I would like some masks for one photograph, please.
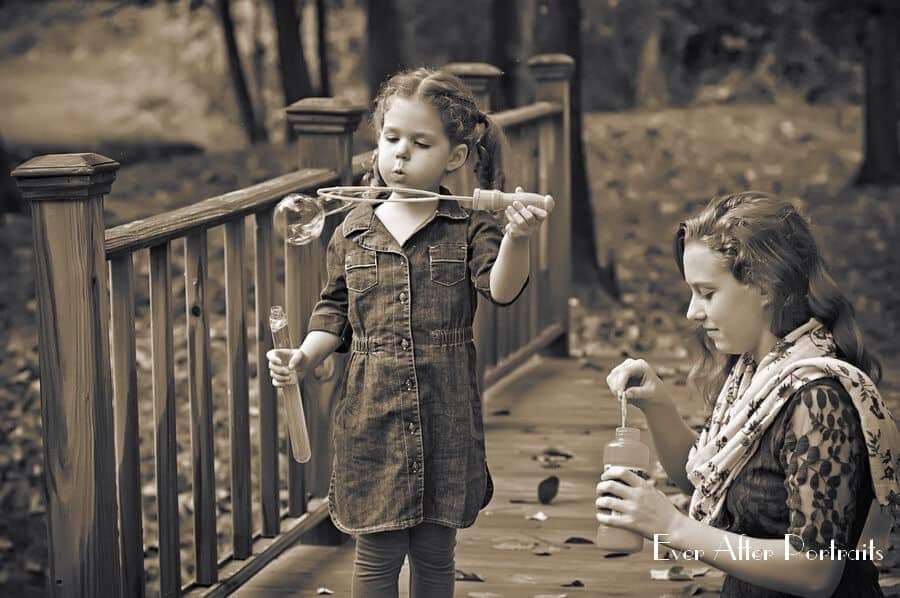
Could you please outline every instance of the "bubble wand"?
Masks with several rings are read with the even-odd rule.
[[[554,206],[554,200],[549,196],[521,191],[517,192],[505,192],[498,190],[476,188],[471,196],[444,195],[435,192],[414,188],[382,186],[337,186],[321,188],[317,191],[318,196],[326,199],[357,203],[362,202],[377,203],[392,201],[408,203],[425,202],[440,199],[454,200],[475,210],[499,211],[511,206],[517,201],[526,206],[535,206],[550,212]],[[388,199],[375,197],[372,195],[389,193],[400,195]]]

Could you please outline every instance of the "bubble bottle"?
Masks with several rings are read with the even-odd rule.
[[[626,467],[644,479],[649,479],[648,471],[650,462],[650,451],[648,446],[641,442],[639,429],[625,426],[625,399],[620,394],[620,401],[622,405],[622,426],[616,428],[614,439],[605,445],[603,455],[604,471],[613,466],[622,466]],[[599,548],[608,552],[625,553],[639,552],[643,547],[643,537],[633,532],[623,529],[600,524],[597,531],[596,544]],[[600,509],[603,513],[608,514],[610,510]]]

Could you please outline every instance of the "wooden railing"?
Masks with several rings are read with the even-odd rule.
[[[272,210],[289,191],[313,194],[321,186],[357,183],[370,162],[370,151],[353,157],[352,136],[365,110],[338,99],[313,97],[287,107],[288,118],[297,133],[300,170],[171,212],[104,230],[103,205],[119,164],[95,153],[37,156],[13,172],[32,211],[49,543],[49,594],[56,596],[143,596],[148,592],[145,521],[156,521],[160,595],[227,595],[293,542],[329,543],[342,541],[326,514],[331,462],[331,413],[339,391],[343,360],[338,354],[302,385],[314,459],[302,466],[290,459],[264,354],[271,346],[267,317],[270,304],[285,302],[294,344],[305,336],[306,322],[324,279],[323,249],[341,217],[329,217],[320,243],[276,248]],[[481,382],[487,387],[541,349],[565,351],[570,273],[569,79],[573,64],[566,55],[540,55],[529,62],[537,90],[537,103],[493,115],[510,138],[511,155],[506,158],[507,184],[554,195],[558,207],[532,246],[531,283],[522,297],[509,309],[480,302],[475,329]],[[214,406],[218,386],[226,386],[229,444],[230,492],[226,491],[230,523],[218,515],[221,488],[216,488]],[[155,519],[143,510],[139,413],[152,400]],[[501,73],[489,64],[453,64],[446,67],[468,82],[486,111],[491,83]],[[179,492],[178,413],[188,407],[192,482],[190,500]],[[192,511],[193,579],[183,580],[181,510]],[[224,319],[225,373],[218,371],[211,344],[211,320]],[[471,168],[463,168],[449,184],[452,190],[469,192],[474,186]],[[176,308],[173,271],[184,272],[183,311]],[[149,381],[142,378],[138,344],[150,345]],[[225,526],[231,528],[231,550],[220,551],[218,537]],[[210,272],[222,252],[224,289]],[[213,294],[224,290],[224,315],[213,306]],[[187,372],[183,386],[176,384],[176,361]],[[259,422],[253,443],[251,436],[251,402]],[[147,270],[147,287],[136,285],[137,273]],[[255,454],[259,472],[255,485],[250,464]],[[138,336],[145,321],[149,321],[149,340]],[[254,251],[248,251],[247,230],[253,239]],[[286,471],[286,498],[281,496]]]

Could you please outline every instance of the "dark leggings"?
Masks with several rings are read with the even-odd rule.
[[[410,566],[410,597],[415,598],[435,598],[452,597],[454,589],[456,529],[431,523],[422,523],[412,528],[401,530],[357,535],[352,588],[352,598],[396,598],[398,594],[398,579],[405,557],[409,554]]]

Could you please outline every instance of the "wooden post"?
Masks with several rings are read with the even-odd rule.
[[[479,303],[473,324],[473,330],[477,348],[477,356],[478,384],[480,389],[484,390],[484,375],[488,367],[496,365],[497,359],[497,325],[498,311],[495,305],[479,297]],[[450,72],[463,80],[472,91],[479,109],[486,113],[491,112],[491,90],[503,73],[498,67],[485,63],[451,63],[444,66],[443,70]],[[465,195],[471,193],[474,188],[480,186],[474,178],[474,156],[470,156],[465,165],[449,177],[447,185],[453,192]]]
[[[97,153],[42,155],[25,162],[12,172],[25,199],[31,203],[41,376],[42,432],[45,469],[44,476],[48,518],[49,554],[48,594],[55,597],[84,596],[124,596],[117,522],[116,469],[108,329],[109,305],[105,254],[103,196],[109,192],[120,164]]]
[[[297,137],[298,168],[329,168],[337,171],[340,185],[353,185],[352,160],[353,154],[352,137],[366,109],[341,98],[305,98],[287,107],[287,117]],[[328,493],[333,460],[331,423],[333,410],[339,397],[346,358],[341,354],[331,354],[315,374],[306,377],[302,387],[312,452],[311,463],[306,466],[306,490],[316,497],[325,497]],[[297,336],[294,341],[299,345],[305,335],[309,316],[320,293],[324,276],[323,251],[338,220],[330,218],[321,243],[312,243],[305,247],[286,246],[286,295],[290,298],[294,293],[296,300],[288,301],[289,327]],[[304,543],[337,544],[347,539],[328,521],[327,525],[323,525],[304,537]],[[287,276],[298,263],[307,266],[303,270]]]
[[[560,135],[557,136],[555,154],[558,159],[556,167],[551,169],[552,191],[556,204],[551,220],[551,230],[549,242],[551,255],[550,276],[552,293],[550,303],[554,312],[553,321],[563,326],[563,334],[549,346],[549,352],[558,355],[568,356],[568,301],[571,291],[571,191],[572,187],[571,172],[571,149],[570,138],[572,134],[570,108],[570,82],[574,69],[574,60],[566,54],[543,54],[531,58],[528,62],[529,71],[536,82],[536,100],[553,102],[561,105],[563,112]]]

